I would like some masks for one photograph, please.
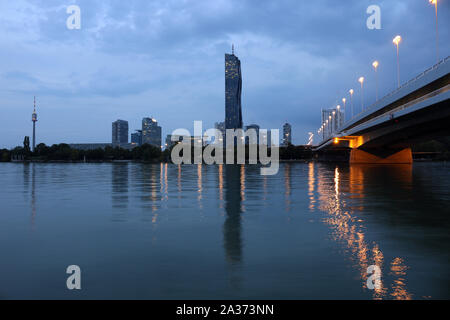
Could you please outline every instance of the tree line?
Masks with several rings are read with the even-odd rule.
[[[68,144],[55,144],[49,147],[43,143],[37,145],[34,151],[31,151],[30,146],[29,139],[25,139],[23,147],[19,146],[11,150],[5,149],[0,149],[0,162],[8,162],[12,160],[31,161],[71,161],[75,162],[86,161],[109,161],[126,160],[156,162],[170,162],[172,149],[167,149],[163,151],[160,148],[147,144],[130,149],[108,146],[104,148],[99,148],[91,150],[81,150],[70,147]],[[312,158],[312,151],[310,147],[290,145],[286,147],[280,147],[279,152],[281,160],[307,160]],[[246,154],[248,157],[248,145],[246,148]]]
[[[55,144],[49,147],[43,143],[37,145],[34,151],[31,151],[28,143],[24,140],[24,146],[15,148],[11,150],[5,149],[0,149],[0,161],[7,162],[15,159],[19,160],[30,161],[72,161],[76,162],[81,161],[111,161],[118,160],[155,161],[167,161],[170,155],[168,150],[163,152],[160,148],[147,144],[136,147],[130,150],[117,147],[108,146],[104,148],[99,148],[91,150],[81,150],[70,147],[68,144]]]

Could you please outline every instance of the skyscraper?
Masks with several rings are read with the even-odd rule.
[[[112,144],[115,146],[119,146],[123,144],[127,144],[128,142],[128,133],[129,131],[128,122],[123,120],[118,120],[112,123]]]
[[[142,130],[136,130],[136,132],[131,134],[131,143],[135,145],[140,146],[142,145]]]
[[[142,123],[142,144],[148,144],[161,148],[162,138],[162,129],[158,124],[156,120],[152,118],[143,118]]]
[[[234,45],[232,48],[232,54],[225,54],[225,129],[242,129],[243,125],[241,101],[242,86],[241,63],[237,56],[234,55]]]
[[[290,124],[289,123],[285,123],[283,127],[283,144],[284,146],[288,146],[288,145],[292,144],[292,128]]]
[[[37,120],[36,105],[36,100],[34,96],[34,110],[32,114],[33,130],[33,134],[32,149],[33,153],[35,151],[36,141],[35,128]]]
[[[246,141],[245,139],[246,144],[252,144],[254,143],[259,144],[259,138],[260,126],[255,124],[251,124],[251,125],[246,126],[247,135],[249,132],[249,130],[254,130],[256,134],[256,141],[251,141],[249,137],[246,137]]]

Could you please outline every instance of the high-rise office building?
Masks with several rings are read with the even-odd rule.
[[[282,142],[283,146],[287,146],[291,144],[292,144],[292,128],[290,124],[289,123],[285,123],[283,127],[283,140]]]
[[[119,146],[123,144],[127,144],[128,142],[128,135],[129,131],[128,122],[123,120],[118,120],[112,123],[112,144],[115,146]]]
[[[226,132],[225,127],[225,123],[223,122],[216,122],[215,125],[215,129],[216,129],[222,132],[223,136]]]
[[[142,123],[142,144],[148,144],[161,148],[162,144],[162,129],[158,124],[156,120],[152,118],[143,118]]]
[[[270,129],[264,130],[260,129],[260,137],[258,138],[261,138],[258,143],[262,145],[266,145],[271,148],[273,144],[272,141],[271,133],[272,133]]]
[[[136,132],[131,134],[131,142],[133,145],[140,146],[142,145],[142,130],[136,130]]]
[[[249,134],[249,130],[253,129],[256,133],[256,141],[254,141],[254,143],[259,144],[259,136],[260,126],[255,124],[253,124],[246,126],[245,129],[247,133],[248,134]],[[246,137],[246,144],[253,144],[249,137]]]
[[[225,129],[242,129],[243,125],[241,101],[242,87],[241,62],[234,53],[234,45],[232,49],[232,54],[225,54]]]

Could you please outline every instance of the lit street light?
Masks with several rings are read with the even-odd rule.
[[[397,52],[397,71],[398,83],[398,87],[400,87],[400,73],[399,56],[399,45],[402,40],[401,36],[397,35],[393,40],[393,42],[396,46]]]
[[[354,90],[352,89],[350,89],[349,92],[351,96],[351,115],[353,119],[354,113],[353,98]]]
[[[438,15],[437,0],[429,0],[429,3],[435,5],[435,9],[436,23],[436,46],[437,62],[439,62],[439,41],[438,24]]]
[[[365,79],[363,78],[365,77],[361,77],[357,80],[361,83],[361,107],[363,112],[364,110],[364,93],[363,84]]]
[[[330,136],[333,132],[333,128],[332,117],[330,114],[329,119],[329,130]]]
[[[343,118],[345,119],[343,119],[345,123],[346,117],[346,98],[343,98],[342,100],[344,107],[343,112],[344,116]]]
[[[332,113],[332,132],[336,132],[336,113],[334,110]]]
[[[378,101],[378,80],[377,69],[379,65],[379,62],[378,61],[374,61],[372,64],[373,67],[375,71],[376,83],[376,101]]]

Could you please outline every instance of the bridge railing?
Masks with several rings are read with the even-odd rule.
[[[450,90],[450,84],[444,87],[427,94],[416,99],[391,110],[387,112],[389,114],[393,114],[408,108],[421,102],[429,99],[437,95]],[[380,115],[370,119],[361,124],[354,127],[355,128],[357,128],[363,125],[374,122],[384,117],[386,117],[386,113],[385,114]]]
[[[429,73],[434,70],[438,68],[442,65],[446,63],[450,60],[450,56],[448,56],[441,60],[415,77],[404,83],[399,87],[384,96],[373,103],[367,108],[348,120],[341,126],[334,131],[330,133],[323,133],[324,136],[321,141],[327,140],[338,132],[343,128],[347,128],[349,126],[357,119],[362,119],[364,115],[370,115],[374,111],[375,107],[379,105],[383,105],[383,102],[403,89],[422,78]]]
[[[345,123],[343,126],[344,128],[348,124],[354,119],[366,113],[368,114],[372,113],[368,111],[371,111],[377,105],[382,104],[383,101],[386,100],[393,95],[394,95],[400,91],[404,88],[419,80],[420,79],[430,72],[436,69],[449,60],[450,60],[450,56],[449,56],[444,59],[443,59],[436,64],[424,71],[414,78],[404,83],[399,87],[386,95],[372,104],[367,108]]]

